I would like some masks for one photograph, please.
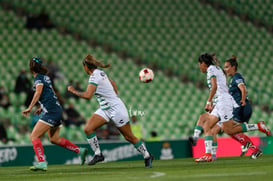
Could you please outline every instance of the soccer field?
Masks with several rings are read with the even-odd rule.
[[[117,181],[138,180],[142,181],[149,180],[157,180],[164,181],[176,180],[201,181],[206,180],[210,181],[214,180],[227,181],[225,180],[234,181],[258,181],[256,180],[265,181],[273,180],[273,155],[264,155],[256,160],[250,160],[249,157],[233,157],[219,158],[217,161],[209,163],[195,163],[193,158],[169,160],[164,161],[162,160],[155,160],[152,169],[145,169],[143,161],[120,162],[102,163],[93,166],[83,165],[85,166],[75,165],[49,165],[47,172],[33,172],[28,170],[29,167],[4,167],[0,168],[0,181],[13,180],[11,181],[18,180],[22,181],[37,180],[68,181],[68,180],[75,181],[89,180],[98,181],[102,181],[106,180]]]

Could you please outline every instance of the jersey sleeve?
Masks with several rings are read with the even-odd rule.
[[[101,78],[99,74],[96,73],[98,72],[93,72],[93,73],[90,77],[88,83],[91,84],[92,84],[97,86]]]
[[[41,76],[37,76],[37,77],[34,81],[34,87],[36,87],[38,85],[43,85],[44,84],[43,80]]]
[[[244,81],[243,77],[239,74],[237,74],[235,78],[235,82],[238,87],[240,84],[245,84]]]
[[[207,78],[209,81],[212,77],[216,77],[216,75],[215,68],[211,66],[210,66],[207,71]]]

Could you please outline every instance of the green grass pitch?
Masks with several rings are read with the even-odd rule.
[[[41,171],[33,172],[27,169],[30,168],[25,166],[19,167],[0,167],[0,180],[3,181],[9,180],[28,181],[34,180],[67,181],[82,181],[86,180],[95,181],[102,181],[106,180],[113,181],[125,181],[129,180],[142,181],[151,180],[168,181],[175,180],[182,181],[180,180],[195,181],[220,181],[273,181],[273,155],[264,155],[256,160],[251,160],[247,156],[242,158],[238,157],[232,157],[218,158],[217,161],[209,163],[195,163],[193,158],[166,160],[155,160],[153,164],[153,168],[149,169],[144,168],[144,164],[143,161],[118,162],[100,163],[94,166],[90,166],[86,165],[82,166],[78,165],[48,165],[48,171],[44,172]]]

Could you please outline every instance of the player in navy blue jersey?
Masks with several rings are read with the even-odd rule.
[[[234,121],[241,123],[248,123],[252,114],[252,107],[247,94],[246,84],[244,79],[242,75],[238,72],[237,71],[238,67],[238,63],[236,57],[237,56],[232,56],[232,58],[227,60],[224,65],[224,69],[227,76],[231,76],[230,84],[229,85],[229,92],[233,97],[236,102],[239,106],[233,110]],[[256,159],[258,157],[262,155],[262,151],[257,148],[253,143],[249,137],[243,134],[235,134],[237,135],[232,135],[233,138],[241,143],[245,143],[247,144],[242,144],[242,154],[241,156],[247,152],[248,148],[250,148],[253,152],[251,156],[252,159]]]
[[[52,86],[50,78],[47,75],[48,70],[43,64],[40,57],[33,57],[29,62],[29,68],[34,78],[34,87],[35,91],[34,95],[30,104],[26,110],[22,111],[22,115],[26,117],[29,116],[32,109],[38,101],[40,105],[40,108],[36,110],[35,114],[42,114],[39,120],[34,127],[30,137],[39,163],[29,168],[34,171],[40,170],[45,171],[47,170],[47,166],[44,155],[43,147],[41,143],[40,138],[46,131],[52,144],[56,144],[77,153],[81,156],[81,164],[84,164],[86,155],[88,151],[86,148],[80,148],[72,143],[68,140],[59,137],[59,133],[63,111],[61,106],[58,101]]]

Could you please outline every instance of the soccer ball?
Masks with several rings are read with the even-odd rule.
[[[143,68],[139,73],[139,77],[140,81],[146,83],[151,82],[154,78],[154,74],[152,70],[148,68]]]

